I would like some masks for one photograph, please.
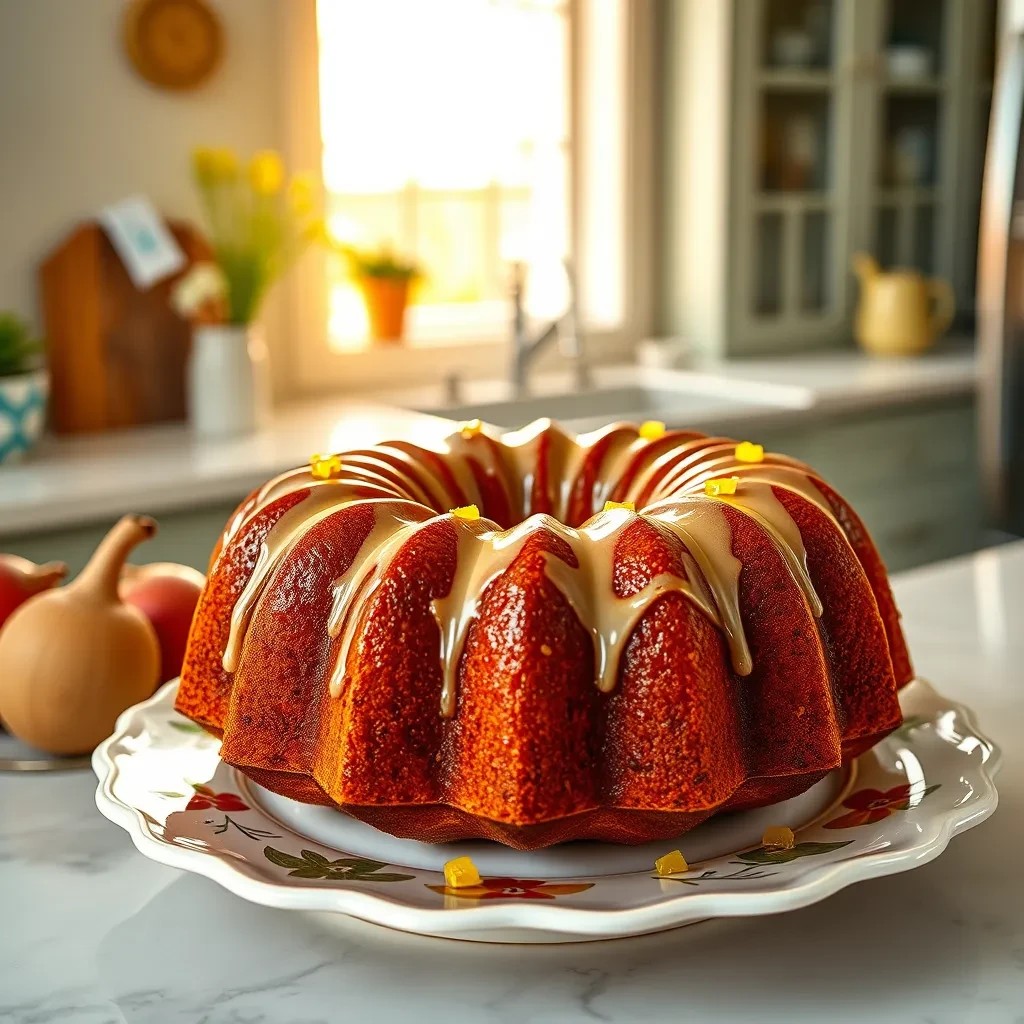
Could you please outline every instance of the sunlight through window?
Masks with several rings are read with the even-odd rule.
[[[528,300],[532,313],[556,316],[566,305],[566,288],[562,262],[570,247],[570,32],[568,3],[561,0],[373,0],[318,0],[317,9],[323,171],[329,228],[339,240],[366,247],[386,245],[420,263],[425,273],[410,311],[409,334],[415,341],[504,334],[509,320],[510,262],[523,261],[528,267]],[[332,261],[329,270],[329,335],[332,348],[341,351],[362,347],[367,336],[364,308],[340,261]]]

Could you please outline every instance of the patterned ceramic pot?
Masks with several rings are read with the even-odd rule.
[[[42,432],[49,392],[49,377],[45,370],[41,369],[24,374],[0,378],[0,463],[17,461],[35,444]]]

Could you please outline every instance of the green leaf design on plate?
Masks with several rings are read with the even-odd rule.
[[[197,724],[189,721],[175,720],[170,720],[168,724],[173,728],[180,732],[191,734],[204,734],[205,731]]]
[[[294,877],[308,879],[318,879],[330,877],[330,873],[321,868],[313,866],[296,869],[289,872],[289,876]]]
[[[265,857],[277,866],[289,868],[301,868],[305,867],[307,863],[300,857],[295,857],[268,846],[264,850]]]
[[[348,859],[344,858],[330,862],[333,867],[348,869],[354,873],[363,874],[379,871],[380,869],[388,866],[386,862],[381,862],[373,860],[361,859]]]
[[[738,860],[749,863],[764,864],[778,864],[787,863],[800,858],[823,855],[840,849],[850,844],[853,840],[828,843],[816,842],[802,842],[787,850],[766,847],[762,846],[756,849],[736,855]]]
[[[158,795],[169,798],[184,798],[186,794],[178,792],[170,791],[156,791]]]
[[[275,865],[287,869],[290,877],[339,881],[395,882],[415,879],[413,875],[383,872],[379,869],[389,866],[384,862],[360,858],[340,858],[332,860],[317,852],[303,848],[298,857],[268,846],[264,848],[264,856]]]

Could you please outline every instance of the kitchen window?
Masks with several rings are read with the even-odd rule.
[[[649,4],[617,0],[395,0],[316,0],[310,16],[317,53],[315,73],[316,146],[298,145],[297,166],[312,154],[322,170],[328,226],[335,237],[363,248],[387,245],[418,262],[426,272],[409,309],[406,345],[368,348],[363,303],[339,258],[319,253],[305,263],[295,304],[302,342],[297,348],[299,387],[306,390],[327,384],[388,382],[432,368],[464,367],[469,375],[495,361],[495,348],[509,336],[511,265],[519,261],[527,267],[527,310],[540,320],[558,317],[569,304],[565,258],[575,266],[582,319],[595,348],[622,346],[637,335],[649,299],[635,293],[651,283],[646,251],[650,220],[639,213],[651,190],[633,187],[651,168],[644,89],[649,68]]]

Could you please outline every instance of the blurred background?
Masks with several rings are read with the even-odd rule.
[[[434,439],[467,419],[513,428],[545,414],[583,431],[616,419],[653,420],[756,441],[812,462],[863,514],[892,570],[912,568],[1021,532],[1016,441],[1013,217],[1022,91],[1014,4],[972,0],[239,0],[0,0],[0,204],[0,550],[80,565],[109,521],[128,509],[157,514],[163,526],[148,555],[202,567],[233,505],[263,479],[318,453],[397,435]]]

